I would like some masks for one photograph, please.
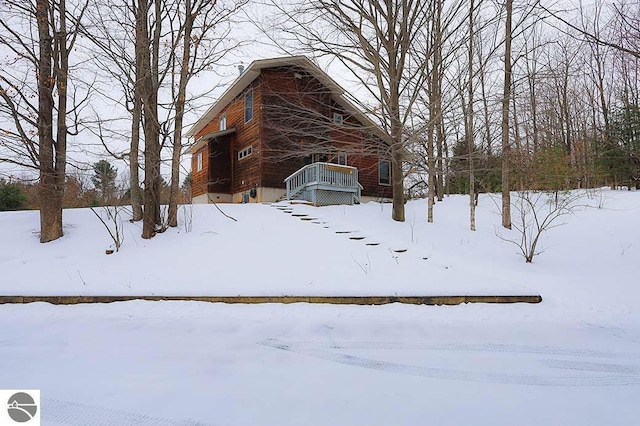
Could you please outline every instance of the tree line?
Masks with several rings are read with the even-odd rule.
[[[512,0],[491,3],[485,0],[398,0],[378,2],[355,0],[307,0],[300,2],[266,1],[278,11],[266,22],[279,27],[284,35],[271,40],[287,51],[300,51],[337,64],[350,73],[352,83],[362,90],[353,100],[381,126],[393,165],[393,219],[403,221],[405,188],[428,197],[427,221],[433,221],[435,204],[447,193],[470,194],[470,228],[474,229],[477,192],[502,192],[502,226],[511,228],[510,192],[519,189],[554,190],[608,185],[640,188],[640,156],[638,108],[640,33],[640,6],[633,2],[607,3],[602,1],[561,12],[537,1],[514,4]]]
[[[128,184],[129,180],[127,176],[118,177],[118,170],[108,161],[103,159],[93,163],[91,173],[69,172],[66,177],[62,204],[63,208],[79,208],[113,206],[132,206],[131,191]],[[10,175],[8,179],[0,177],[0,211],[27,210],[38,210],[40,205],[40,186],[38,181],[34,179],[21,178]],[[176,198],[178,204],[191,204],[191,172],[187,172]],[[168,206],[171,195],[171,187],[165,179],[161,177],[160,192],[160,203]]]

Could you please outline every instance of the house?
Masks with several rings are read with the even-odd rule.
[[[345,97],[345,91],[312,61],[302,55],[253,61],[246,69],[239,67],[240,75],[188,132],[187,136],[194,138],[192,153],[192,194],[194,203],[223,202],[268,202],[286,198],[308,200],[316,205],[345,204],[391,197],[391,167],[388,147],[383,141],[381,129]]]

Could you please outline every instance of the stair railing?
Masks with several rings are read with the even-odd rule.
[[[292,199],[304,191],[307,186],[315,184],[319,184],[350,189],[355,189],[359,199],[361,187],[358,181],[358,172],[357,168],[353,167],[321,162],[317,162],[305,166],[292,174],[285,179],[287,194],[287,199]]]

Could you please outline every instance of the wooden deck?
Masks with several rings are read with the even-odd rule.
[[[360,202],[362,187],[358,181],[358,169],[354,167],[322,162],[317,162],[303,167],[285,179],[288,200],[305,200],[317,206],[344,204],[350,205]]]

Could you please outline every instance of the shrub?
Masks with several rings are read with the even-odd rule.
[[[23,209],[27,200],[27,196],[19,185],[7,183],[3,180],[0,180],[0,211],[18,210]]]

